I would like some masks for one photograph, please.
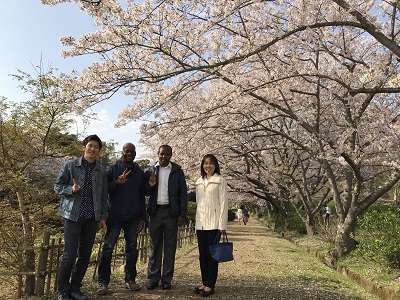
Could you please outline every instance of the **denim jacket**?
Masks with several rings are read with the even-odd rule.
[[[79,213],[82,199],[82,188],[78,193],[72,194],[73,179],[83,188],[85,176],[85,170],[82,164],[82,157],[68,161],[61,170],[54,185],[55,192],[61,195],[60,206],[58,212],[62,217],[73,221],[77,221],[79,217]],[[108,186],[106,170],[97,160],[92,175],[93,203],[94,207],[95,221],[106,220],[108,207]]]

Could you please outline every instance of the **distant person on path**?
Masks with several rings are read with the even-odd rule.
[[[330,207],[327,205],[325,209],[325,223],[327,224],[329,223],[329,219],[331,212]]]
[[[144,173],[139,166],[134,160],[136,156],[136,147],[131,143],[127,143],[123,146],[122,153],[122,157],[113,164],[109,166],[107,172],[110,208],[108,213],[107,224],[108,229],[105,238],[99,263],[98,276],[99,287],[97,291],[98,295],[106,295],[108,291],[108,286],[110,281],[112,254],[122,228],[124,234],[126,249],[126,261],[124,269],[125,273],[125,282],[128,288],[133,291],[137,291],[141,289],[135,280],[137,274],[136,265],[138,257],[137,244],[137,235],[144,227],[146,215],[145,200],[145,187],[146,183]]]
[[[150,196],[147,211],[150,217],[149,222],[150,244],[149,250],[148,277],[147,289],[151,290],[156,288],[161,280],[162,288],[166,290],[171,289],[171,282],[173,277],[176,251],[178,227],[186,223],[187,207],[187,187],[184,173],[181,167],[175,163],[170,161],[172,156],[172,148],[168,145],[161,145],[158,150],[158,162],[153,166],[145,171],[147,185],[146,194]]]
[[[247,210],[244,206],[240,207],[242,208],[243,214],[243,221],[244,225],[246,225],[248,221],[249,217],[249,214]]]
[[[209,246],[213,244],[217,235],[226,231],[228,218],[227,184],[225,178],[220,175],[220,170],[217,158],[212,154],[207,154],[202,159],[200,168],[201,176],[196,182],[196,200],[197,204],[196,215],[196,221],[195,225],[196,229],[198,243],[200,267],[202,280],[202,285],[194,288],[195,293],[205,297],[212,295],[215,287],[218,274],[218,263],[212,260],[210,255]]]
[[[89,298],[80,291],[83,279],[89,263],[93,245],[99,222],[103,232],[107,230],[105,219],[106,220],[108,205],[108,186],[106,170],[96,159],[99,154],[103,144],[97,135],[90,135],[83,140],[82,144],[83,156],[67,162],[62,169],[59,174],[54,185],[54,191],[61,195],[60,206],[58,212],[64,219],[64,252],[60,266],[58,276],[58,300],[68,300],[71,298],[77,300],[85,300]]]
[[[238,209],[236,215],[237,213],[238,224],[241,225],[241,221],[243,220],[243,210],[240,208]]]

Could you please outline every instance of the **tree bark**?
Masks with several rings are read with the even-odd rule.
[[[314,236],[314,235],[316,231],[315,224],[315,220],[314,215],[308,214],[307,213],[306,225],[307,235],[310,236]]]
[[[344,220],[339,222],[337,226],[337,230],[335,240],[335,247],[333,255],[335,259],[339,258],[350,252],[356,248],[356,242],[350,235],[354,231],[356,224],[356,215],[354,210],[350,210],[347,216]]]
[[[25,201],[25,197],[22,193],[16,192],[17,197],[19,205],[19,208],[21,215],[23,230],[24,246],[30,248],[34,246],[34,241],[31,221],[30,220],[29,213],[26,208]],[[24,250],[25,258],[24,267],[25,271],[30,272],[35,272],[35,254],[33,249],[31,250]],[[27,275],[25,281],[25,295],[33,295],[35,291],[35,275]]]

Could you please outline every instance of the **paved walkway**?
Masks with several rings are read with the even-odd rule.
[[[227,232],[230,241],[234,242],[234,261],[220,264],[219,274],[215,294],[208,298],[215,299],[277,299],[309,300],[316,299],[327,300],[332,299],[339,300],[343,299],[374,300],[379,299],[367,293],[345,277],[326,266],[317,259],[276,234],[267,229],[255,219],[251,219],[247,225],[239,225],[233,222],[229,223]],[[118,282],[111,285],[111,293],[106,296],[89,295],[91,299],[101,299],[105,300],[118,299],[201,299],[202,297],[192,292],[193,287],[200,284],[200,275],[197,246],[193,245],[178,250],[172,290],[162,290],[161,287],[150,291],[146,290],[146,272],[145,267],[139,270],[137,281],[143,288],[138,292],[131,292],[125,289],[121,277]]]

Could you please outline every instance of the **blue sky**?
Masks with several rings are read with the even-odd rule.
[[[0,11],[0,38],[2,42],[0,49],[0,96],[4,96],[10,101],[21,101],[28,100],[30,96],[19,90],[17,81],[13,80],[9,74],[17,74],[17,69],[33,74],[35,66],[39,65],[41,57],[45,68],[51,67],[56,68],[62,73],[69,74],[72,69],[80,70],[90,65],[95,58],[90,56],[74,58],[61,58],[62,47],[59,41],[60,37],[70,35],[77,37],[84,33],[96,30],[92,19],[78,8],[74,2],[61,4],[51,7],[42,5],[38,0],[0,0],[4,2]],[[114,124],[117,119],[117,115],[129,102],[129,97],[122,95],[116,95],[111,100],[97,105],[93,109],[99,116],[99,120],[92,122],[85,134],[98,134],[101,139],[107,141],[112,139],[118,143],[116,149],[120,150],[125,142],[134,142],[138,149],[138,157],[143,149],[138,143],[139,133],[139,124],[131,124],[122,128],[115,128]]]

